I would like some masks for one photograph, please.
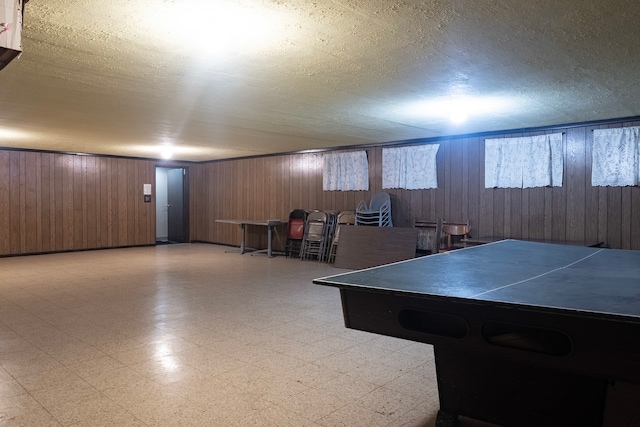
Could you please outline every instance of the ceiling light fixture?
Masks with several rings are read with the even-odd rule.
[[[160,149],[160,154],[163,159],[168,160],[172,158],[173,156],[173,150],[171,145],[169,144],[161,144]]]
[[[183,48],[213,55],[224,53],[230,51],[236,52],[251,49],[258,49],[282,34],[282,17],[274,11],[264,7],[259,7],[255,5],[245,6],[232,2],[200,0],[193,0],[188,5],[183,2],[163,2],[144,16],[143,21],[156,37],[161,38],[167,42],[176,44]]]
[[[193,160],[205,156],[213,157],[215,156],[219,157],[235,151],[232,150],[190,145],[167,143],[157,143],[155,144],[127,144],[122,147],[133,157],[147,157],[156,159],[177,160]],[[165,155],[170,157],[166,159]]]
[[[25,132],[18,130],[8,128],[0,127],[0,140],[9,140],[24,139],[28,139],[30,135],[26,132]]]
[[[451,113],[450,119],[452,123],[457,124],[461,124],[467,121],[468,117],[467,113],[463,111],[455,111]]]
[[[425,101],[415,102],[408,104],[403,110],[403,115],[410,116],[424,117],[432,119],[440,119],[448,120],[455,124],[461,124],[473,118],[502,113],[509,110],[513,105],[513,100],[504,97],[470,96],[454,96],[452,97],[440,97]]]

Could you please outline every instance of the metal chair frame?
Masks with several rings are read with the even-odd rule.
[[[357,206],[356,211],[356,225],[371,225],[385,227],[392,227],[391,203],[389,194],[385,192],[381,192],[375,194],[372,198],[369,207],[362,199]]]

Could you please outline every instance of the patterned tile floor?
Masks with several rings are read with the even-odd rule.
[[[0,425],[25,426],[305,426],[321,427],[434,426],[438,403],[432,348],[428,345],[344,329],[338,289],[312,285],[311,279],[340,271],[317,262],[224,253],[227,248],[199,243],[6,258],[0,259]],[[480,426],[485,424],[462,418],[459,426]]]

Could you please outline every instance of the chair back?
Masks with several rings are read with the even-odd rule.
[[[339,224],[343,224],[354,225],[355,221],[356,215],[354,211],[340,211],[337,217],[337,223]]]
[[[471,229],[470,225],[456,224],[442,224],[442,232],[452,236],[463,236],[469,233]]]
[[[288,224],[288,230],[287,239],[295,239],[300,240],[303,238],[305,225],[305,220],[301,218],[290,218]]]
[[[312,241],[322,241],[325,235],[326,231],[326,227],[328,216],[325,212],[319,211],[315,211],[308,214],[307,219],[304,236],[305,240]]]
[[[287,230],[287,237],[285,249],[285,253],[287,257],[298,257],[300,254],[300,249],[304,235],[306,220],[308,215],[308,211],[303,209],[295,209],[290,212]]]
[[[374,195],[368,208],[364,201],[360,201],[356,208],[356,218],[355,225],[370,225],[388,227],[392,227],[391,202],[389,194],[385,192],[381,192]]]
[[[327,221],[327,213],[326,213],[322,211],[313,211],[308,214],[307,218],[307,222],[315,222],[326,223]]]
[[[384,192],[374,194],[369,205],[369,211],[378,211],[386,205],[387,203],[390,204],[390,197],[388,193]]]
[[[294,209],[294,210],[290,212],[289,219],[303,219],[303,220],[307,218],[308,213],[306,210],[302,209]]]
[[[468,224],[454,223],[446,223],[441,225],[441,230],[443,234],[447,239],[446,247],[440,248],[439,252],[444,252],[460,248],[465,246],[461,244],[460,240],[468,235],[471,230],[471,226],[467,223]]]

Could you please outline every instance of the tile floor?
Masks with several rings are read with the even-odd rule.
[[[0,425],[23,426],[367,426],[434,426],[438,402],[432,348],[428,345],[344,329],[338,289],[312,285],[311,279],[340,271],[317,262],[224,253],[227,248],[201,243],[7,258],[0,259]],[[478,426],[484,424],[461,418],[460,426]]]

